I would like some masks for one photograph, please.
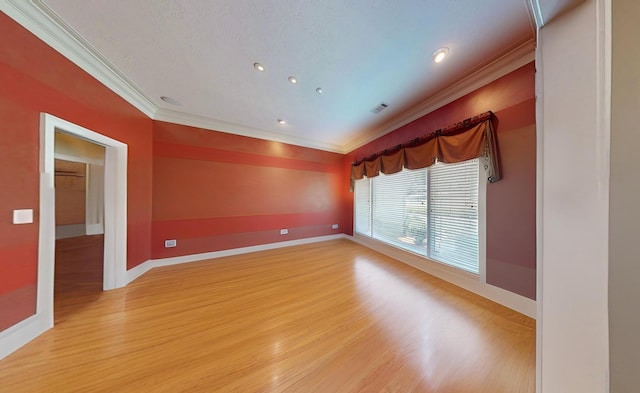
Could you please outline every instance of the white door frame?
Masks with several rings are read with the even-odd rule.
[[[40,212],[37,302],[37,312],[50,329],[53,325],[53,299],[55,252],[55,199],[54,178],[55,132],[63,132],[105,147],[105,155],[104,176],[105,180],[104,211],[104,256],[103,289],[108,290],[126,286],[127,194],[127,145],[118,141],[46,113],[42,113],[40,125]]]

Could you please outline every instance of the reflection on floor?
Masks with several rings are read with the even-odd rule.
[[[63,315],[55,327],[0,362],[0,391],[15,392],[307,392],[332,393],[384,392],[479,393],[533,393],[535,389],[535,321],[348,240],[344,239],[153,269],[124,288],[98,293],[97,273],[85,265],[74,274],[91,276],[94,284],[62,290],[59,312]],[[72,313],[66,311],[77,298],[79,303]]]

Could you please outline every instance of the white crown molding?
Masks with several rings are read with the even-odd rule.
[[[531,17],[532,17],[538,29],[542,28],[544,25],[544,18],[542,13],[542,9],[539,0],[525,0]]]
[[[499,58],[443,90],[379,127],[370,131],[346,144],[342,149],[346,152],[350,152],[419,118],[424,116],[498,79],[535,60],[535,40],[528,40]]]
[[[335,144],[328,143],[267,131],[256,128],[209,118],[161,108],[154,115],[154,120],[162,121],[195,127],[227,133],[279,142],[317,149],[338,153],[343,153],[345,152],[342,146]]]
[[[151,119],[284,143],[345,154],[437,109],[497,79],[534,60],[535,48],[535,40],[529,40],[498,59],[381,126],[371,130],[343,145],[330,143],[283,134],[172,110],[160,108],[108,60],[67,24],[41,0],[0,0],[0,9],[9,16],[50,46],[98,80]],[[537,23],[539,13],[535,13],[534,4],[539,7],[538,0],[526,0]]]
[[[157,109],[156,105],[148,98],[123,74],[111,63],[59,17],[41,0],[0,0],[0,6],[1,10],[40,39],[88,73],[150,118],[154,116]]]

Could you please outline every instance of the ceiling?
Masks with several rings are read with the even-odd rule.
[[[238,0],[84,0],[79,7],[78,0],[0,0],[6,10],[6,4],[20,10],[20,22],[152,118],[339,152],[347,152],[462,95],[465,91],[453,91],[451,87],[472,86],[470,80],[476,77],[499,76],[491,69],[513,62],[514,56],[525,53],[531,58],[535,42],[535,21],[540,21],[544,7],[532,0],[405,0],[396,3],[385,0],[282,0],[260,1]],[[448,57],[440,64],[433,63],[433,52],[448,47]],[[548,0],[556,11],[571,0]],[[388,107],[377,114],[371,111],[383,102]],[[168,97],[179,102],[176,106],[164,101],[160,97]],[[256,61],[266,67],[262,73],[254,68]],[[287,81],[290,75],[298,80],[297,85]]]

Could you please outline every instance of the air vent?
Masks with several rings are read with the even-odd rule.
[[[371,110],[371,112],[377,114],[388,107],[388,104],[387,104],[383,102],[384,103],[382,103]]]

